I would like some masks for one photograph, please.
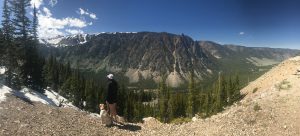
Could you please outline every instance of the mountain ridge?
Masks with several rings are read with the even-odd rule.
[[[246,66],[247,71],[251,71],[251,68],[259,69],[258,67],[267,61],[271,61],[268,65],[276,64],[287,58],[294,56],[300,52],[299,50],[262,48],[257,48],[228,45],[223,45],[209,41],[195,41],[190,37],[183,34],[179,35],[163,32],[159,33],[155,32],[135,32],[133,33],[104,33],[89,35],[90,34],[79,35],[75,35],[64,38],[59,37],[61,41],[57,42],[59,44],[53,44],[52,52],[55,52],[55,56],[61,61],[66,63],[70,61],[73,67],[78,66],[83,69],[96,72],[103,71],[117,73],[128,78],[129,83],[135,83],[144,80],[151,80],[156,83],[165,78],[167,82],[170,86],[176,87],[186,83],[189,79],[191,72],[195,75],[196,79],[201,80],[214,77],[220,71],[226,71],[223,69],[233,69],[228,67],[229,60],[236,61],[236,67]],[[51,44],[47,44],[49,49]]]

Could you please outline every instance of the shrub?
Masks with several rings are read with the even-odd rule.
[[[181,118],[176,118],[171,121],[170,123],[177,124],[181,124],[189,122],[191,122],[191,118],[183,117],[179,117]]]
[[[276,85],[275,86],[279,91],[282,90],[287,90],[291,88],[293,86],[291,86],[289,81],[285,80],[283,80],[283,81]]]
[[[257,92],[258,88],[257,87],[253,89],[253,93]]]
[[[256,103],[254,106],[254,111],[257,111],[262,110],[260,106]]]

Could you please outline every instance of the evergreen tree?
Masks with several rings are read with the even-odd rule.
[[[131,120],[134,118],[134,95],[133,91],[129,91],[127,95],[127,98],[125,102],[124,113],[124,117],[130,121]]]
[[[232,100],[233,102],[239,100],[244,96],[242,95],[241,95],[240,91],[241,87],[240,89],[240,82],[239,77],[237,74],[235,77],[234,88],[233,86],[234,89],[232,95]]]
[[[59,82],[60,77],[59,66],[62,65],[58,63],[56,59],[53,55],[51,55],[43,67],[43,75],[45,82],[46,85],[50,87],[54,90],[56,90],[60,89],[58,88],[63,86],[63,84],[60,85]],[[64,83],[71,77],[71,73],[67,73],[69,74],[68,78],[66,78]],[[64,92],[59,92],[63,94],[63,96],[65,95]],[[63,91],[65,90],[60,90]]]
[[[126,99],[128,94],[127,95],[127,90],[124,84],[122,84],[121,83],[120,88],[118,92],[118,99],[117,103],[118,107],[117,111],[119,115],[123,116],[124,115],[124,111],[126,104],[124,103],[128,100]]]
[[[229,96],[228,99],[228,104],[230,105],[234,102],[233,99],[233,95],[235,91],[235,85],[233,81],[232,82],[232,78],[230,75],[228,83],[228,90],[227,95]]]
[[[11,13],[12,13],[10,9],[11,8],[9,4],[8,0],[4,0],[3,3],[3,7],[2,20],[1,24],[2,22],[2,32],[5,40],[10,41],[12,41],[13,37],[14,28],[13,27],[11,17]]]
[[[3,66],[4,64],[4,59],[5,51],[4,42],[4,38],[3,33],[1,27],[0,29],[0,66]]]
[[[196,106],[195,100],[196,98],[196,92],[195,94],[196,90],[195,87],[194,74],[192,71],[191,73],[188,91],[188,101],[187,106],[186,113],[188,117],[191,117],[195,114],[196,110],[195,112]]]
[[[174,98],[172,94],[171,95],[169,88],[168,91],[168,98],[169,96],[167,111],[168,115],[167,118],[167,122],[170,122],[174,117],[174,109],[175,111]]]
[[[37,39],[33,40],[29,33],[33,31],[30,28],[30,23],[31,23],[30,19],[26,16],[26,8],[31,5],[30,4],[30,0],[13,0],[11,1],[13,16],[12,23],[14,27],[14,35],[16,44],[19,46],[18,59],[21,63],[20,67],[21,71],[22,82],[29,87],[39,91],[42,91],[42,70],[41,68],[43,64],[43,59],[38,55],[37,46],[38,42]],[[33,27],[34,31],[36,31],[37,27],[37,21],[36,10],[35,8],[34,22]],[[37,34],[35,33],[34,35],[36,39],[37,38]]]
[[[212,111],[212,114],[214,114],[221,111],[222,109],[222,105],[221,90],[221,75],[219,72],[219,76],[217,82],[214,84],[212,96],[214,98],[212,98],[213,103],[211,111]]]
[[[227,106],[228,102],[228,97],[230,96],[227,95],[228,91],[227,81],[226,80],[224,76],[225,75],[221,75],[221,82],[220,86],[221,84],[220,88],[221,90],[220,91],[221,95],[220,93],[221,105],[221,107]]]
[[[38,23],[37,10],[35,5],[34,4],[33,13],[33,17],[32,26],[32,30],[33,40],[36,42],[38,42],[38,36],[37,31]]]
[[[96,112],[97,102],[96,96],[95,93],[96,91],[95,84],[92,80],[88,80],[87,82],[86,80],[85,90],[86,100],[86,104],[85,109],[88,111],[92,112]]]
[[[16,37],[21,39],[20,43],[21,42],[25,42],[28,41],[29,37],[30,24],[31,21],[30,20],[26,15],[26,9],[29,5],[30,7],[30,0],[13,0],[11,1],[12,5],[12,9],[14,18],[13,19],[13,23],[15,30],[14,29],[14,34]]]
[[[13,24],[11,18],[11,5],[9,5],[9,1],[8,0],[4,0],[3,6],[2,23],[1,21],[2,26],[3,40],[3,45],[2,43],[3,48],[2,53],[3,51],[3,56],[2,56],[4,60],[3,64],[6,66],[6,71],[5,76],[6,74],[5,83],[6,85],[14,89],[19,89],[21,85],[20,86],[20,81],[18,77],[14,74],[20,73],[18,68],[19,68],[17,61],[17,53],[18,55],[17,49],[13,41],[14,40],[13,35],[14,29]]]
[[[159,88],[159,107],[160,117],[161,121],[166,122],[170,121],[169,120],[169,117],[168,110],[170,95],[170,91],[169,86],[168,88],[164,80],[160,83]]]

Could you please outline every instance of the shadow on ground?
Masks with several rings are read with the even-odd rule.
[[[13,95],[18,98],[31,105],[33,105],[33,102],[26,96],[22,93],[15,91],[14,90]]]
[[[141,126],[130,124],[127,124],[123,125],[114,125],[116,126],[120,129],[122,129],[130,131],[136,131],[141,130]]]

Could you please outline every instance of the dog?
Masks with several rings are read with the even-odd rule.
[[[103,104],[99,104],[100,112],[100,117],[103,125],[104,124],[106,126],[111,126],[113,122],[110,116],[106,110],[105,109],[105,105]]]

